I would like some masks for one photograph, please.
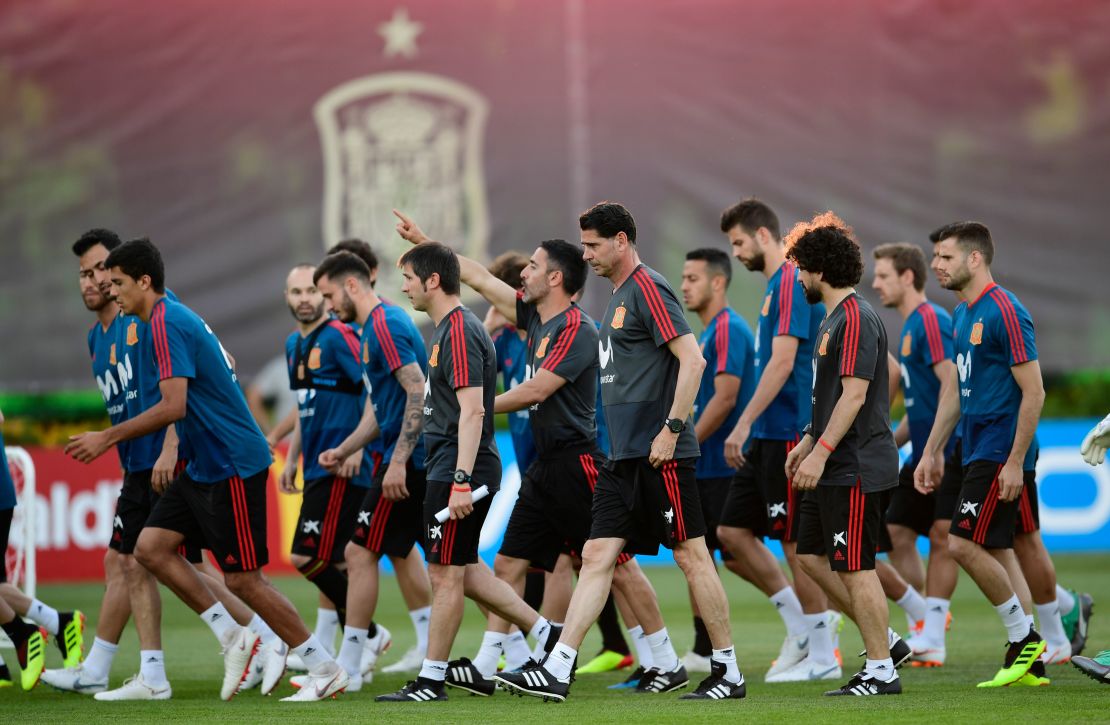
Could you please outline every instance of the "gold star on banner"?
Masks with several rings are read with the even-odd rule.
[[[417,53],[416,39],[423,30],[423,24],[411,20],[405,8],[398,8],[388,22],[381,23],[378,27],[378,32],[385,40],[384,54],[387,58],[400,55],[409,58],[414,58]]]

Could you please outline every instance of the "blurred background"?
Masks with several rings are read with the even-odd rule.
[[[102,400],[90,374],[85,336],[94,319],[81,302],[71,244],[86,228],[109,227],[125,238],[148,236],[164,251],[168,287],[206,319],[236,359],[266,427],[286,404],[284,370],[272,364],[293,324],[281,295],[286,272],[296,262],[317,260],[338,239],[357,235],[374,245],[383,261],[378,288],[396,300],[400,280],[392,265],[404,244],[393,231],[392,207],[410,212],[428,233],[483,261],[512,248],[529,252],[544,238],[578,239],[577,214],[601,198],[623,202],[637,218],[641,256],[678,286],[684,253],[700,245],[728,246],[717,225],[722,208],[753,195],[775,208],[785,228],[829,208],[853,225],[866,253],[881,242],[910,241],[928,248],[927,232],[946,222],[973,218],[989,225],[996,241],[995,277],[1020,297],[1034,317],[1048,394],[1041,431],[1042,524],[1050,549],[1110,548],[1110,469],[1085,467],[1076,450],[1084,432],[1110,409],[1110,305],[1104,301],[1109,258],[1105,218],[1110,138],[1110,4],[1095,0],[637,1],[255,0],[152,3],[135,0],[6,0],[0,7],[0,324],[6,344],[0,356],[0,397],[6,444],[28,447],[37,468],[39,578],[97,578],[119,479],[118,461],[107,455],[90,468],[67,461],[58,448],[71,433],[107,424]],[[766,280],[738,266],[730,293],[734,306],[753,324]],[[593,315],[604,309],[608,283],[592,278],[582,305]],[[280,537],[297,505],[274,495],[272,537]],[[930,296],[951,309],[954,298],[931,283]],[[883,311],[891,335],[901,326],[897,314]]]

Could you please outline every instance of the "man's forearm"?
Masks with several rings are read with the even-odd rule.
[[[144,436],[163,429],[179,420],[183,416],[172,410],[167,400],[163,399],[139,415],[107,429],[106,434],[110,445],[115,445],[121,442]]]
[[[700,444],[716,432],[725,421],[735,406],[736,396],[727,396],[716,393],[707,403],[700,415],[695,425],[695,434]]]
[[[1016,462],[1020,465],[1024,465],[1024,460],[1035,434],[1043,405],[1044,397],[1043,393],[1024,392],[1022,397],[1014,439],[1008,459],[1011,463]]]
[[[925,447],[924,455],[933,455],[944,449],[960,417],[960,406],[958,398],[958,392],[950,387],[946,395],[942,396],[939,401],[937,414]]]
[[[740,419],[750,427],[772,403],[780,392],[793,371],[793,361],[787,361],[773,356],[760,378],[752,397],[741,414]]]
[[[484,414],[479,411],[472,411],[463,409],[458,422],[458,446],[456,470],[462,470],[472,474],[481,439]],[[488,482],[476,482],[480,483],[490,483]]]
[[[680,365],[677,380],[675,396],[670,409],[669,417],[685,420],[691,413],[705,366],[704,358],[699,355],[695,357],[690,356],[680,359]]]
[[[843,392],[833,409],[828,423],[819,437],[821,441],[835,449],[844,437],[856,418],[866,399],[866,387],[861,391]]]
[[[391,461],[403,465],[407,463],[417,445],[422,430],[423,420],[423,392],[407,391],[405,408],[403,413],[401,433],[395,445]]]

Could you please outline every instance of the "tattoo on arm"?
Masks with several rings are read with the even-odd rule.
[[[409,363],[396,370],[393,374],[406,393],[406,401],[403,416],[401,433],[394,450],[392,459],[403,463],[407,462],[416,446],[422,430],[423,418],[424,376],[417,363]]]

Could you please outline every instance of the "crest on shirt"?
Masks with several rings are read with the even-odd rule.
[[[974,345],[978,345],[982,343],[983,327],[984,329],[983,322],[976,322],[972,327],[970,335],[970,344]]]
[[[538,359],[542,358],[545,356],[550,339],[550,335],[547,335],[542,338],[534,356]]]
[[[769,314],[772,296],[769,294],[765,296],[763,306],[761,312],[761,316],[766,316]]]
[[[911,355],[912,343],[912,335],[908,333],[904,337],[902,342],[901,355],[904,357]]]
[[[317,346],[312,348],[309,354],[307,365],[310,370],[316,370],[321,368],[321,349]]]
[[[819,352],[819,355],[824,356],[827,354],[827,348],[830,337],[829,332],[825,332],[821,340],[818,352]]]
[[[615,309],[611,323],[611,327],[614,329],[622,329],[627,309],[622,304]]]
[[[109,355],[109,365],[117,365],[116,347],[116,343],[111,343]]]
[[[429,360],[429,365],[432,367],[436,367],[438,364],[438,358],[440,347],[438,343],[433,345],[433,346]]]
[[[133,320],[127,328],[126,339],[126,344],[129,346],[134,345],[138,343],[137,326],[137,322]]]

